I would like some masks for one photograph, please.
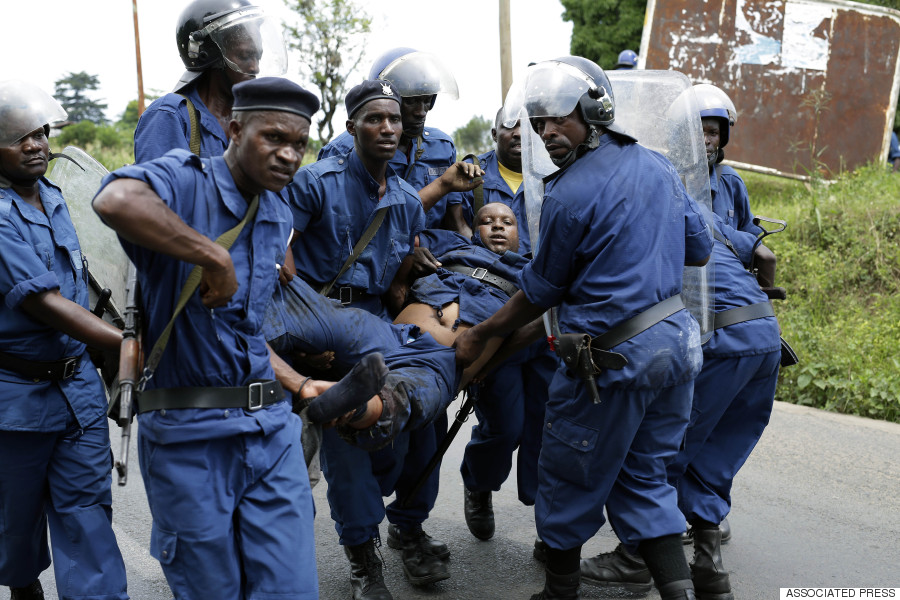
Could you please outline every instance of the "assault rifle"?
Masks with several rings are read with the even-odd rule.
[[[123,338],[121,344],[118,385],[114,401],[109,412],[116,411],[115,421],[122,429],[119,459],[114,462],[118,475],[118,485],[123,486],[127,483],[128,472],[127,468],[129,447],[135,402],[141,390],[140,380],[144,362],[141,338],[141,328],[137,273],[136,269],[133,264],[129,266],[124,313],[124,321]]]

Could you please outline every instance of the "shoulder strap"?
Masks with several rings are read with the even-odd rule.
[[[472,190],[473,194],[473,218],[484,205],[484,196],[483,185],[480,185]],[[480,165],[480,160],[475,154],[469,153],[461,161],[465,161],[471,158],[473,163],[473,164]]]
[[[141,387],[151,378],[157,367],[170,336],[175,320],[184,308],[193,293],[199,286],[202,274],[202,267],[195,265],[191,271],[182,289],[173,314],[151,351],[143,374]],[[216,243],[228,251],[246,224],[255,218],[259,203],[259,198],[257,194],[251,201],[244,217],[235,227],[223,233],[216,239]]]
[[[388,206],[384,206],[377,211],[372,221],[364,232],[359,240],[355,245],[350,255],[343,265],[338,273],[330,283],[319,290],[322,295],[327,295],[331,290],[336,282],[358,258],[369,243],[373,239],[384,219]]]
[[[416,145],[416,151],[414,155],[413,159],[408,165],[403,177],[404,180],[407,180],[413,166],[418,162],[425,150],[424,143],[424,139],[422,135],[418,135],[415,141]]]
[[[190,132],[189,148],[192,153],[198,156],[200,155],[201,143],[199,121],[199,113],[192,101],[186,96],[181,96],[185,98],[187,108],[189,113],[189,119],[191,131]]]

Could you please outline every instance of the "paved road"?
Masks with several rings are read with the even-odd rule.
[[[900,587],[900,425],[834,414],[778,402],[772,420],[761,441],[734,485],[733,540],[724,547],[724,558],[736,597],[741,600],[777,599],[779,587]],[[471,537],[462,517],[462,489],[458,467],[469,427],[452,445],[442,469],[442,488],[436,509],[425,530],[449,544],[452,552],[451,579],[421,590],[412,587],[403,579],[398,552],[383,547],[387,582],[396,600],[435,599],[447,600],[526,599],[542,587],[543,570],[530,556],[534,535],[533,512],[517,502],[513,484],[494,495],[498,534],[486,543]],[[114,488],[115,529],[128,566],[129,590],[135,600],[167,600],[171,597],[158,564],[149,555],[149,517],[136,462],[136,451],[133,447],[134,467],[127,488]],[[320,511],[316,523],[321,598],[328,600],[349,599],[348,566],[328,515],[324,482],[313,491]],[[612,549],[617,543],[607,526],[585,547],[584,556]],[[610,590],[582,586],[584,598],[623,597]],[[48,600],[57,600],[51,569],[42,576]],[[654,589],[646,598],[659,599]]]

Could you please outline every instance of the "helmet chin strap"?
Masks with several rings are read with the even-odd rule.
[[[598,129],[595,125],[590,125],[588,138],[583,142],[572,149],[564,156],[558,159],[551,158],[552,162],[561,169],[567,167],[587,152],[588,150],[596,148],[599,144],[600,133]]]

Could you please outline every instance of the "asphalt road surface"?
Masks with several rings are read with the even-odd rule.
[[[778,599],[781,587],[900,587],[900,426],[777,402],[771,423],[735,483],[731,516],[733,539],[723,547],[724,564],[730,572],[735,597],[740,600]],[[493,498],[498,530],[492,541],[481,542],[469,534],[462,515],[462,486],[458,469],[469,428],[466,424],[443,462],[441,490],[437,505],[424,529],[449,545],[451,552],[451,579],[423,588],[414,588],[404,580],[398,553],[385,545],[381,550],[385,563],[386,582],[396,600],[431,599],[452,600],[527,599],[543,586],[543,569],[530,555],[535,535],[532,509],[517,502],[513,476]],[[150,517],[137,464],[137,450],[131,447],[132,468],[127,488],[114,487],[114,525],[128,570],[129,594],[136,600],[168,600],[172,597],[158,564],[149,554]],[[316,519],[317,555],[321,599],[350,599],[349,567],[328,514],[324,481],[313,490],[319,513]],[[584,547],[583,556],[613,549],[617,542],[607,525]],[[582,586],[583,598],[630,597],[621,590]],[[48,600],[57,600],[51,567],[41,577]],[[114,448],[118,453],[118,430],[113,426]],[[659,599],[654,588],[646,598]],[[2,590],[0,598],[8,598],[8,591]],[[386,538],[386,523],[380,529]]]

